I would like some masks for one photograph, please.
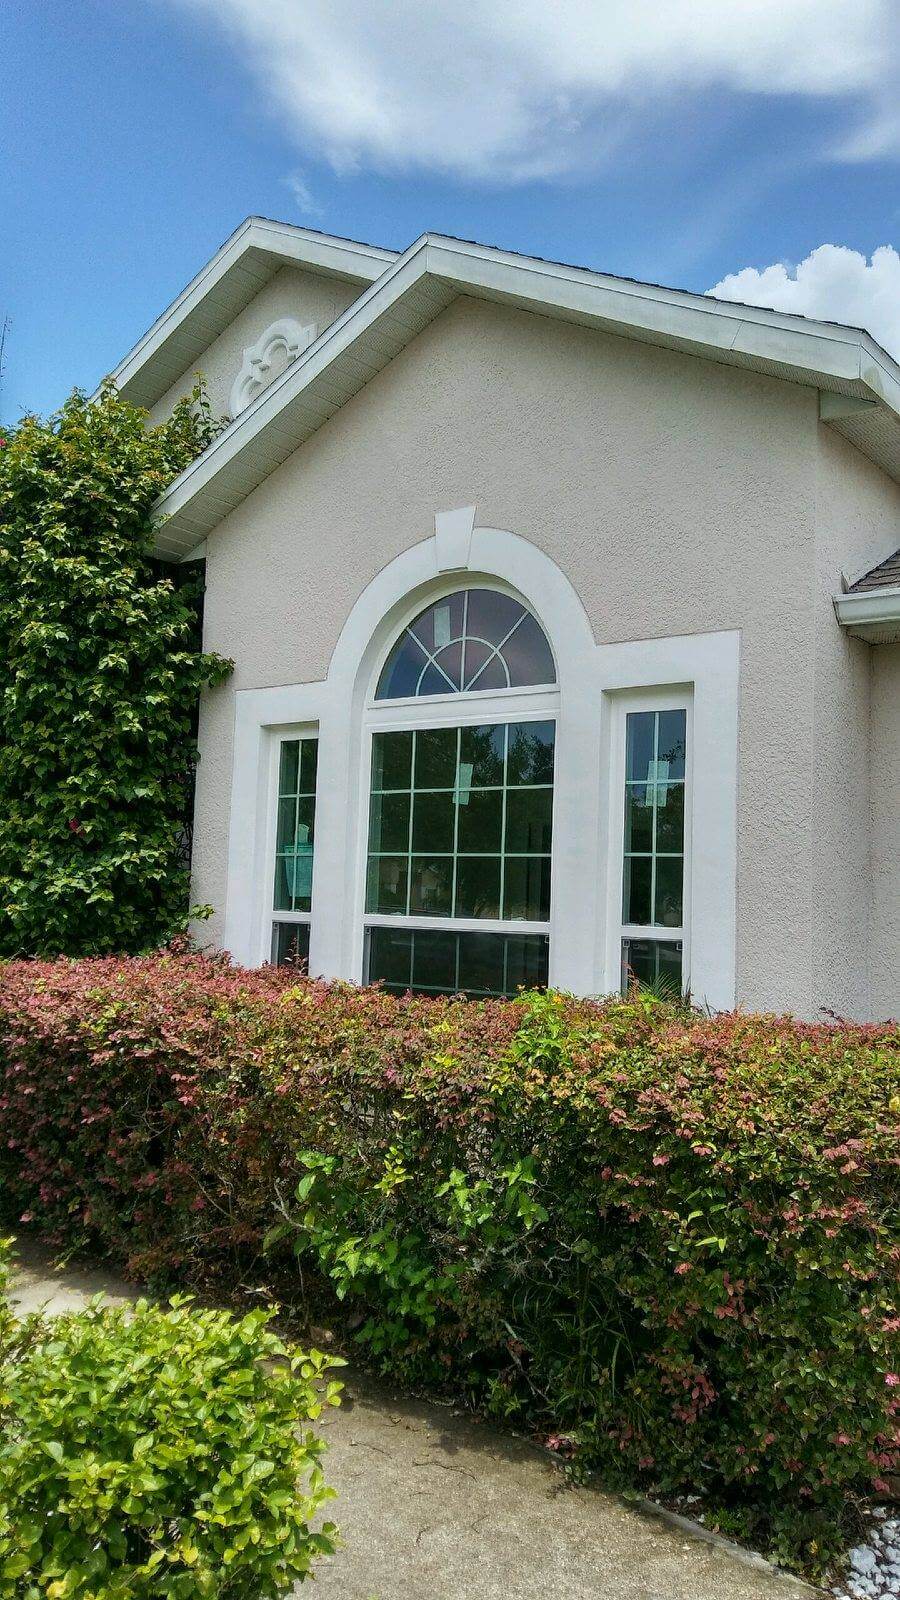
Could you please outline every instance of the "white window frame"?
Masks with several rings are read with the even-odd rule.
[[[610,797],[611,811],[609,831],[611,858],[609,878],[611,943],[610,968],[614,951],[618,952],[620,972],[622,940],[639,939],[657,943],[682,943],[682,992],[690,988],[693,785],[694,778],[693,693],[689,686],[682,689],[668,689],[656,691],[621,691],[610,696],[611,720]],[[683,710],[686,716],[686,747],[684,795],[683,917],[681,927],[666,927],[660,924],[645,925],[626,923],[623,919],[627,716],[633,713],[670,711]]]
[[[557,849],[556,838],[556,809],[560,698],[559,683],[488,691],[475,690],[377,700],[375,696],[386,663],[398,639],[424,610],[420,601],[410,606],[409,611],[381,650],[369,684],[362,724],[362,748],[360,758],[360,790],[366,801],[361,807],[358,858],[364,868],[358,876],[355,919],[360,935],[357,951],[358,971],[366,974],[368,929],[376,927],[462,933],[466,932],[546,936],[552,961],[552,920]],[[456,728],[489,724],[552,720],[555,724],[550,866],[551,892],[550,917],[544,921],[430,916],[367,912],[365,907],[367,877],[373,735],[377,732],[403,732],[429,728]],[[467,581],[459,574],[440,591],[428,597],[428,606],[463,589],[486,589],[510,596],[522,603],[522,597],[507,583],[476,579]],[[543,629],[540,615],[531,613]]]
[[[695,1001],[714,1010],[731,1009],[737,1001],[737,853],[738,745],[741,639],[735,629],[598,644],[571,582],[549,556],[511,531],[475,526],[449,548],[442,533],[467,519],[457,512],[436,514],[436,532],[387,562],[361,591],[345,622],[324,678],[312,682],[235,690],[230,813],[223,945],[237,961],[253,966],[270,959],[274,844],[269,743],[276,735],[318,734],[319,744],[309,970],[327,977],[361,980],[371,740],[363,736],[380,667],[405,620],[452,587],[498,587],[518,596],[540,621],[555,657],[559,682],[553,805],[550,983],[583,995],[617,992],[621,981],[621,880],[621,845],[615,851],[611,840],[624,829],[624,799],[610,773],[619,742],[610,733],[625,696],[691,696],[693,788],[689,892],[690,982]],[[503,691],[474,703],[473,721],[487,720],[498,700],[511,721],[517,713],[508,697],[521,691]],[[451,725],[465,721],[462,695],[431,700]],[[400,715],[400,701],[380,703]]]
[[[267,864],[268,877],[262,921],[263,937],[262,962],[272,963],[275,924],[312,926],[315,890],[315,838],[318,809],[319,776],[317,763],[313,849],[313,881],[310,912],[280,911],[275,908],[275,871],[280,767],[282,745],[297,740],[315,741],[318,746],[318,726],[314,724],[299,724],[269,730],[266,787],[267,802],[265,808],[266,823],[264,849],[264,859]]]

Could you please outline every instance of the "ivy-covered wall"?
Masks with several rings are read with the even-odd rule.
[[[157,428],[109,385],[93,403],[77,391],[49,421],[27,416],[15,430],[0,433],[0,956],[132,952],[152,947],[185,923],[188,906],[188,871],[184,842],[193,782],[197,698],[202,688],[227,676],[230,663],[199,650],[198,579],[160,566],[151,558],[151,508],[158,494],[214,437],[219,427],[200,388]]]

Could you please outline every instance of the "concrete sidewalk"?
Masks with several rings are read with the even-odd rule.
[[[340,1495],[328,1511],[340,1525],[344,1546],[334,1560],[320,1567],[316,1586],[299,1592],[335,1600],[595,1600],[810,1600],[815,1593],[797,1580],[774,1572],[723,1542],[713,1542],[599,1490],[569,1487],[545,1452],[454,1415],[449,1409],[399,1398],[350,1369],[344,1404],[319,1424],[330,1446],[324,1470]],[[45,1254],[25,1246],[12,1295],[22,1309],[75,1310],[100,1289],[117,1301],[137,1298],[137,1292],[103,1272],[71,1269],[56,1274]]]

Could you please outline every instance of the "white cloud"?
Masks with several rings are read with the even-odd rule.
[[[282,181],[293,197],[300,211],[307,216],[321,216],[323,210],[316,200],[303,172],[296,170],[286,176]]]
[[[341,170],[364,162],[387,168],[420,167],[504,181],[585,171],[681,107],[692,113],[705,92],[839,100],[847,122],[836,151],[853,160],[900,149],[896,111],[900,33],[896,0],[646,0],[398,0],[170,0],[227,29],[257,80],[264,106],[276,110],[306,150],[312,145]]]
[[[814,250],[795,268],[777,262],[760,270],[750,267],[722,279],[709,293],[723,299],[757,305],[864,328],[891,353],[900,360],[900,253],[890,245],[876,248],[870,262],[861,252],[825,243]]]

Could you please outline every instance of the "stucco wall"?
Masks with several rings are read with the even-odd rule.
[[[882,645],[872,649],[872,829],[873,911],[870,951],[873,1016],[900,1018],[900,645]]]
[[[168,416],[176,402],[192,389],[198,371],[204,375],[214,413],[220,416],[228,413],[231,388],[241,366],[243,353],[273,321],[286,316],[296,317],[302,324],[315,323],[320,334],[362,291],[362,286],[285,265],[269,282],[229,326],[150,410],[150,421],[157,422]]]
[[[806,1014],[829,997],[815,971],[810,902],[815,879],[813,831],[815,542],[818,436],[814,391],[475,300],[460,299],[282,466],[213,535],[208,544],[207,644],[236,658],[232,683],[207,697],[203,710],[195,846],[195,895],[217,907],[216,934],[224,901],[233,691],[322,678],[346,614],[365,585],[389,559],[432,532],[434,509],[477,501],[479,523],[512,529],[548,552],[566,572],[585,604],[598,643],[738,627],[742,632],[738,895],[738,992],[742,1004],[784,1007]]]

